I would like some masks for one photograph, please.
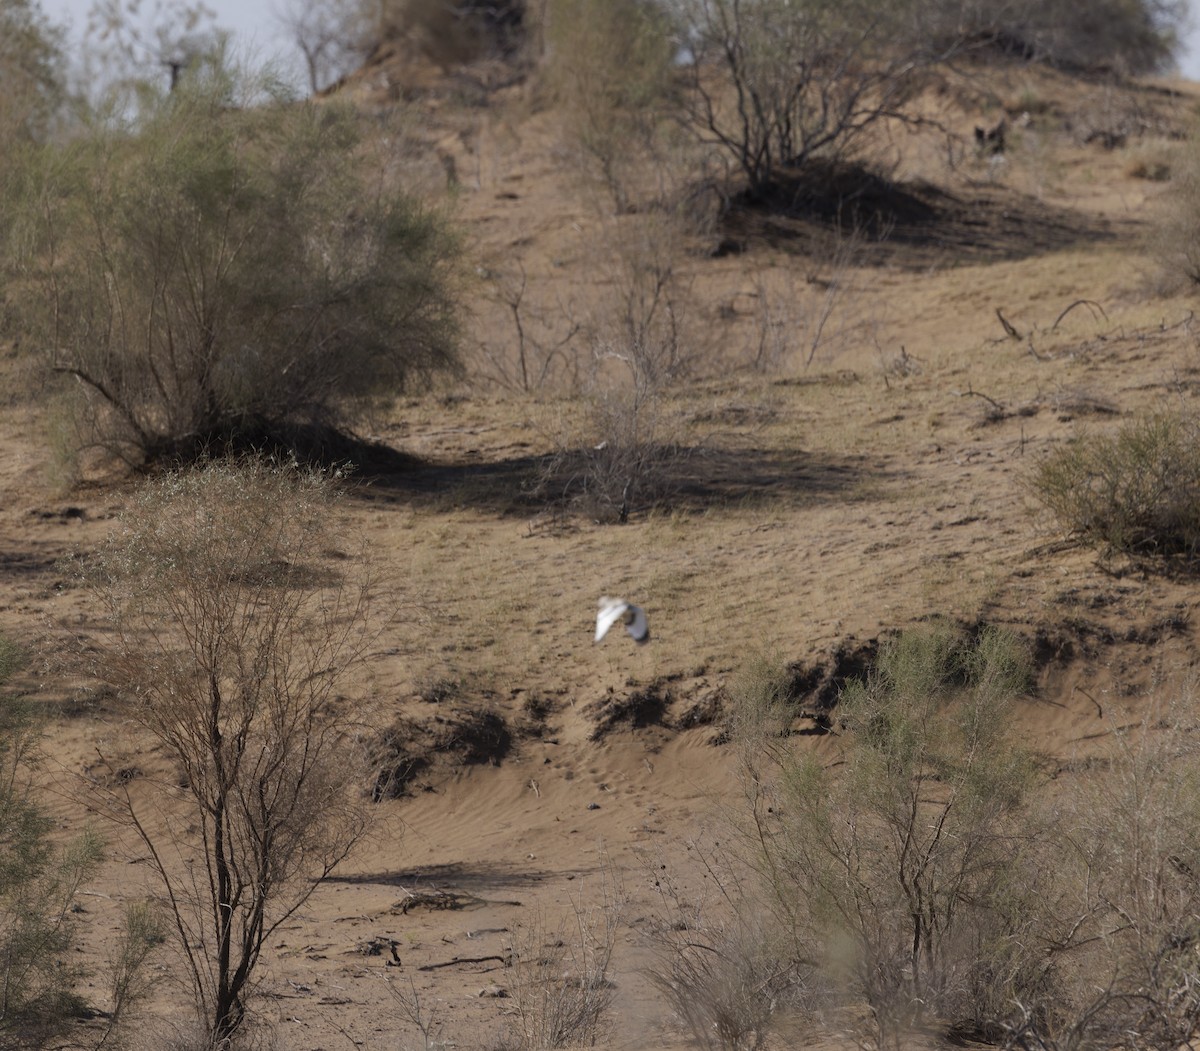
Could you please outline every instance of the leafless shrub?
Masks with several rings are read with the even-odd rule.
[[[511,323],[511,332],[496,332],[481,325],[478,340],[480,378],[512,390],[528,392],[545,388],[572,388],[577,384],[580,366],[576,346],[583,325],[572,317],[569,306],[559,300],[553,308],[545,309],[531,301],[528,276],[524,267],[518,262],[514,269],[500,270],[487,269],[483,276],[494,304],[506,314]]]
[[[781,936],[769,909],[764,908],[752,880],[753,872],[727,852],[692,843],[692,853],[702,861],[704,893],[690,895],[663,864],[654,873],[662,907],[653,934],[658,963],[650,970],[650,977],[690,1033],[696,1046],[713,1051],[757,1051],[764,1046],[780,1016],[803,1007],[813,968],[794,956],[795,946]]]
[[[802,278],[792,266],[779,272],[757,274],[754,281],[755,323],[751,365],[758,371],[767,372],[776,370],[798,357],[805,368],[810,367],[819,354],[835,354],[859,326],[854,319],[844,316],[858,289],[857,272],[869,248],[863,231],[856,229],[848,233],[836,232],[830,250],[815,257]]]
[[[633,509],[667,501],[677,480],[676,464],[689,453],[678,440],[676,423],[668,409],[665,396],[670,384],[693,371],[704,359],[706,342],[695,321],[690,280],[682,271],[684,235],[680,223],[668,214],[656,213],[626,222],[613,221],[606,247],[610,250],[608,265],[597,268],[609,283],[609,290],[588,327],[593,357],[583,391],[587,407],[584,419],[570,418],[553,438],[556,449],[538,483],[538,492],[554,502],[573,503],[603,519],[625,521]]]
[[[1185,696],[1132,728],[1113,728],[1101,773],[1086,776],[1056,815],[1060,827],[1068,829],[1056,865],[1060,880],[1075,897],[1064,905],[1051,950],[1066,985],[1049,1005],[1024,1001],[1025,1015],[1010,1029],[1010,1046],[1039,1051],[1123,1047],[1136,1051],[1187,1046],[1200,1032],[1200,992],[1196,964],[1200,935],[1200,790],[1195,734],[1199,728],[1188,689]]]
[[[450,1045],[440,1039],[444,1024],[435,1004],[431,1004],[428,997],[423,997],[417,988],[415,981],[410,976],[406,984],[398,978],[394,979],[390,976],[384,976],[388,991],[402,1018],[421,1035],[424,1051],[437,1051]]]
[[[307,901],[365,831],[365,768],[355,734],[336,694],[346,669],[362,652],[367,584],[353,577],[354,559],[327,571],[323,556],[336,545],[333,479],[324,475],[249,461],[213,463],[185,472],[167,474],[145,485],[124,523],[86,565],[86,576],[107,613],[112,632],[97,656],[95,675],[132,698],[128,714],[163,747],[178,773],[158,787],[160,804],[151,823],[148,804],[122,784],[96,786],[97,805],[140,837],[161,886],[200,1020],[214,1047],[237,1032],[243,1023],[259,957],[270,936]]]
[[[682,0],[677,6],[691,60],[683,67],[688,84],[684,102],[689,120],[701,138],[727,154],[743,173],[751,196],[761,196],[781,170],[802,167],[817,158],[847,156],[871,126],[888,121],[914,121],[906,104],[922,73],[952,50],[954,42],[939,48],[921,24],[925,9],[883,8],[867,0],[838,4],[796,4],[783,0]]]
[[[645,208],[646,200],[664,202],[672,190],[694,179],[694,171],[683,171],[672,70],[673,42],[667,9],[649,0],[549,0],[546,13],[546,52],[541,71],[541,87],[555,102],[565,144],[587,178],[605,189],[618,214]]]
[[[604,1031],[605,1017],[615,994],[608,973],[621,918],[621,902],[609,884],[600,903],[589,906],[576,900],[571,915],[555,927],[548,924],[543,914],[538,914],[513,947],[509,982],[515,1013],[515,1030],[505,1048],[522,1051],[594,1045]]]

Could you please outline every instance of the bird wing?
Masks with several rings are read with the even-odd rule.
[[[645,612],[642,608],[635,605],[627,605],[627,612],[634,614],[631,620],[626,623],[626,631],[639,643],[645,643],[649,637],[649,630],[647,617]]]
[[[613,599],[605,597],[600,600],[595,638],[596,643],[600,641],[614,624],[624,616],[629,607],[625,601],[620,599]]]

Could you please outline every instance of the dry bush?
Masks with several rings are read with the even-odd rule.
[[[526,392],[545,389],[573,390],[578,386],[580,366],[578,344],[582,326],[572,315],[571,308],[560,299],[551,307],[539,301],[538,296],[550,282],[536,282],[532,294],[526,269],[518,262],[514,267],[486,268],[483,273],[487,293],[495,308],[503,312],[511,323],[511,331],[499,328],[491,317],[477,325],[478,359],[472,369],[472,377],[488,386],[497,384],[510,390]]]
[[[243,1023],[260,954],[273,933],[300,909],[365,831],[366,766],[355,727],[337,696],[347,670],[363,651],[367,588],[353,553],[331,571],[326,558],[340,544],[332,478],[247,460],[213,463],[146,482],[121,526],[82,568],[103,607],[111,630],[95,658],[94,674],[129,698],[128,715],[160,745],[177,770],[148,796],[125,785],[93,786],[97,807],[140,837],[162,889],[201,1023],[214,1047],[237,1032]]]
[[[694,842],[691,849],[704,869],[703,893],[689,893],[672,875],[666,865],[658,865],[653,877],[662,902],[653,933],[658,962],[650,971],[650,977],[689,1032],[695,1045],[713,1051],[756,1051],[764,1046],[783,1015],[801,1012],[812,995],[813,969],[795,955],[796,944],[777,928],[771,908],[765,908],[749,868],[729,851],[714,847],[711,851]]]
[[[882,6],[870,0],[826,4],[792,3],[787,0],[680,0],[677,6],[681,35],[693,59],[682,68],[688,85],[683,103],[689,122],[702,139],[724,153],[743,175],[751,197],[763,196],[779,172],[818,160],[845,157],[859,145],[869,128],[883,122],[914,121],[907,104],[924,71],[954,52],[955,39],[936,47],[925,28],[926,6],[917,3]]]
[[[546,51],[541,70],[540,87],[554,102],[564,142],[586,176],[605,190],[618,213],[626,213],[649,200],[662,201],[698,173],[677,170],[681,157],[672,65],[674,45],[666,9],[650,0],[549,0],[544,33]]]
[[[67,144],[48,146],[29,162],[19,189],[4,200],[4,219],[12,224],[5,295],[7,331],[65,383],[80,448],[98,447],[135,465],[232,443],[288,445],[304,432],[350,423],[368,406],[457,364],[455,286],[457,247],[444,222],[359,158],[361,121],[352,111],[331,105],[288,105],[254,94],[269,86],[218,69],[193,77],[149,108],[134,130],[103,125]]]
[[[1182,283],[1191,288],[1200,283],[1200,150],[1193,140],[1177,147],[1173,152],[1170,165],[1170,187],[1164,195],[1164,207],[1158,214],[1151,227],[1147,248],[1163,271],[1163,284],[1168,287]]]
[[[525,44],[526,16],[524,0],[368,0],[362,0],[360,6],[365,12],[370,31],[367,38],[377,42],[406,39],[420,54],[445,69],[489,58],[512,58]]]
[[[1172,57],[1188,9],[1180,0],[1095,0],[1083,6],[1071,0],[931,0],[931,30],[937,39],[948,41],[958,40],[968,46],[983,47],[1073,70],[1111,69],[1123,73],[1143,73],[1163,69]]]
[[[621,901],[609,883],[599,903],[589,906],[580,901],[574,902],[572,913],[556,926],[550,926],[540,912],[526,928],[523,937],[512,945],[508,984],[515,1015],[512,1034],[501,1046],[514,1051],[544,1051],[548,1049],[594,1045],[603,1033],[615,990],[608,974],[621,918]]]
[[[1058,916],[1043,933],[1046,950],[1062,980],[1054,998],[1021,1001],[1022,1015],[1009,1029],[1006,1045],[1033,1051],[1087,1051],[1119,1047],[1142,1051],[1189,1046],[1200,1032],[1200,982],[1197,969],[1200,938],[1200,784],[1194,699],[1188,689],[1183,698],[1130,727],[1112,728],[1108,746],[1058,805],[1053,817],[1062,833],[1048,862],[1056,872]]]
[[[1194,559],[1200,546],[1200,431],[1193,415],[1177,410],[1152,415],[1123,425],[1115,434],[1087,433],[1079,435],[1064,446],[1042,457],[1025,481],[1034,497],[1050,511],[1063,530],[1090,543],[1128,554]]]
[[[708,341],[701,329],[689,278],[682,268],[687,240],[684,222],[669,213],[659,212],[625,221],[614,221],[598,254],[607,261],[596,268],[609,284],[585,332],[591,347],[589,371],[581,386],[586,408],[581,420],[575,413],[552,439],[556,448],[537,484],[537,494],[554,502],[574,505],[601,519],[624,521],[634,509],[668,503],[679,479],[678,467],[691,451],[679,439],[680,426],[667,405],[670,386],[706,364]]]
[[[807,370],[819,356],[834,356],[861,327],[861,320],[845,316],[853,305],[859,285],[855,274],[871,247],[864,233],[856,228],[847,233],[837,230],[827,251],[813,257],[808,274],[801,275],[791,266],[778,271],[761,271],[754,278],[754,331],[750,357],[751,366],[759,372],[773,372],[799,361]]]
[[[0,0],[0,82],[5,86],[0,98],[0,139],[9,151],[22,142],[45,140],[66,100],[64,77],[66,58],[62,51],[62,31],[47,20],[37,5],[27,0]]]

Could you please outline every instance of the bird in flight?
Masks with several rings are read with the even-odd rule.
[[[639,644],[645,643],[649,638],[649,629],[645,611],[640,607],[619,599],[604,597],[599,601],[595,642],[599,642],[615,623],[622,620],[628,633]]]

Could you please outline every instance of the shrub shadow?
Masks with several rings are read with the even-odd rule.
[[[1116,225],[1104,219],[1053,206],[1028,195],[997,185],[973,187],[955,194],[927,182],[897,183],[855,165],[823,165],[781,174],[772,184],[753,196],[744,193],[734,197],[722,221],[722,241],[746,247],[761,243],[778,250],[808,253],[830,250],[850,234],[863,240],[862,265],[924,269],[938,264],[1013,261],[1075,246],[1114,240],[1119,235]]]
[[[631,488],[629,509],[633,513],[662,509],[699,513],[717,506],[757,507],[810,505],[818,501],[858,499],[864,487],[881,478],[881,472],[862,457],[837,457],[822,453],[702,445],[662,447],[648,452],[657,461],[653,477]],[[521,518],[552,508],[568,509],[583,505],[592,450],[583,448],[554,454],[517,456],[495,460],[404,462],[403,469],[378,470],[378,463],[359,465],[356,476],[364,483],[357,491],[359,499],[409,503],[436,508],[462,507]]]

